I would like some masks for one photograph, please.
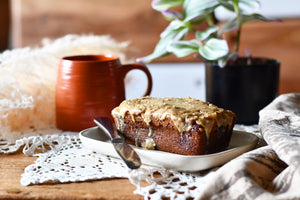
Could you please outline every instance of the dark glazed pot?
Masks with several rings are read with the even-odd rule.
[[[251,65],[246,65],[247,58],[239,58],[238,61],[233,64],[227,64],[224,68],[220,68],[216,63],[208,62],[205,64],[206,76],[206,101],[216,105],[225,109],[228,109],[236,113],[237,117],[236,123],[243,124],[254,124],[258,123],[258,119],[259,117],[258,112],[272,101],[276,97],[278,96],[279,74],[280,63],[276,60],[264,58],[253,58]]]

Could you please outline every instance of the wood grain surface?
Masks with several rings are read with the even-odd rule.
[[[30,46],[39,44],[43,38],[56,38],[61,37],[67,34],[85,34],[110,35],[118,41],[130,41],[130,47],[127,52],[128,56],[136,58],[148,55],[153,51],[156,44],[160,39],[159,35],[169,23],[159,12],[152,9],[150,0],[108,0],[91,0],[87,1],[79,0],[53,0],[49,1],[31,0],[12,0],[12,7],[13,33],[12,37],[13,47],[19,47]],[[196,60],[193,56],[181,59],[179,59],[174,56],[171,56],[159,61],[181,60],[185,61]]]
[[[33,185],[29,186],[22,186],[20,183],[21,176],[24,172],[24,168],[29,165],[34,163],[37,157],[30,157],[18,152],[17,154],[6,155],[0,154],[0,199],[10,200],[21,199],[29,200],[30,199],[50,200],[58,199],[71,200],[77,199],[79,200],[84,199],[88,200],[92,199],[111,200],[143,200],[142,196],[133,193],[136,187],[130,183],[128,179],[108,179],[97,181],[93,181],[76,183],[54,184]]]
[[[60,37],[70,33],[81,34],[87,34],[92,33],[101,35],[104,34],[109,34],[118,41],[132,41],[128,50],[128,57],[136,58],[145,56],[152,52],[159,39],[160,34],[169,23],[160,13],[152,9],[150,0],[143,1],[139,0],[112,0],[108,1],[102,0],[91,0],[87,1],[79,0],[53,0],[49,1],[31,0],[11,0],[12,4],[12,39],[13,47],[19,47],[37,45],[44,37],[53,38]],[[280,22],[267,22],[255,21],[244,24],[242,32],[240,52],[243,56],[245,49],[249,50],[253,56],[268,57],[280,60],[281,64],[280,84],[279,93],[300,92],[300,69],[299,64],[300,42],[300,18],[291,19],[284,19]],[[198,62],[202,60],[191,55],[183,58],[178,58],[171,56],[156,60],[154,62]],[[226,37],[230,43],[234,37],[233,32]]]

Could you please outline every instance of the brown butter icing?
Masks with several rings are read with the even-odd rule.
[[[174,124],[177,128],[179,132],[186,132],[190,131],[194,123],[201,125],[205,130],[208,137],[214,124],[216,123],[218,127],[222,126],[226,126],[232,122],[234,115],[231,111],[225,110],[207,102],[196,99],[190,98],[191,97],[185,98],[165,97],[161,98],[155,97],[150,97],[148,96],[140,98],[124,100],[120,105],[112,110],[112,114],[115,118],[120,119],[124,118],[126,112],[129,112],[132,117],[132,120],[134,120],[134,115],[140,115],[144,119],[145,123],[149,125],[152,117],[162,120],[168,117],[172,120]],[[120,127],[122,125],[119,123]]]

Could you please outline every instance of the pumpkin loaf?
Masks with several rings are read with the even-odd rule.
[[[236,117],[234,113],[228,110],[225,110],[207,102],[191,98],[177,98],[171,97],[167,98],[143,97],[141,98],[125,100],[117,107],[112,110],[112,115],[119,133],[128,143],[148,149],[155,149],[172,153],[187,155],[200,155],[222,151],[227,148],[231,138],[232,132]]]

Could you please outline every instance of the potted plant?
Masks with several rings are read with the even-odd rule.
[[[258,58],[252,57],[248,52],[246,56],[238,55],[242,24],[246,22],[253,20],[274,21],[254,12],[259,8],[260,4],[258,0],[152,0],[152,6],[155,10],[160,11],[163,15],[170,23],[160,36],[161,38],[151,55],[138,59],[143,62],[148,62],[172,54],[178,57],[183,57],[193,53],[198,56],[204,59],[206,71],[206,100],[220,107],[234,111],[237,115],[237,123],[252,124],[258,122],[258,111],[272,101],[278,95],[279,63],[276,59]],[[215,9],[221,7],[233,13],[233,17],[226,22],[219,24],[214,17]],[[226,40],[222,38],[223,34],[231,31],[236,31],[235,46],[234,50],[230,51]],[[201,23],[206,23],[207,27],[203,30],[198,28]],[[186,39],[186,36],[193,34],[193,39]]]

